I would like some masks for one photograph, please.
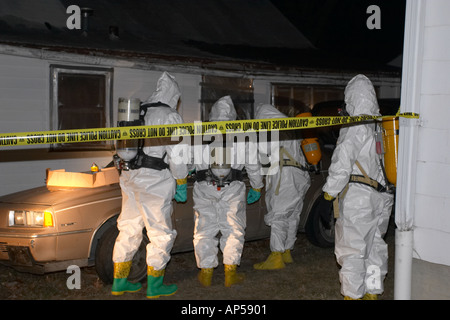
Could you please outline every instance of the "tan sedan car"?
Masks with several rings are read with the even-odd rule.
[[[121,191],[119,185],[115,184],[93,188],[75,188],[51,191],[45,186],[39,187],[0,197],[0,262],[21,271],[41,274],[65,270],[71,265],[82,267],[95,265],[99,277],[106,283],[112,282],[113,267],[112,260],[112,252],[117,233],[116,220],[121,210]],[[188,201],[184,203],[174,203],[173,224],[178,233],[172,253],[183,252],[193,250],[193,231],[194,227],[192,193],[194,179],[188,179]],[[261,200],[247,207],[247,218],[246,241],[267,238],[271,229],[263,223],[266,210],[263,192]],[[312,185],[306,197],[299,230],[304,232],[310,211],[323,183],[323,176],[312,174]],[[130,275],[130,280],[142,280],[146,274],[145,249],[148,239],[144,233],[144,240],[133,260],[133,265]],[[320,237],[327,234],[320,231],[315,233]],[[309,223],[313,221],[312,216]]]

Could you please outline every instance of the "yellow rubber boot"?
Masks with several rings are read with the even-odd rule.
[[[132,283],[127,280],[131,267],[132,261],[124,262],[114,263],[114,271],[113,275],[114,279],[111,291],[112,295],[121,295],[126,292],[136,292],[140,290],[142,286],[140,282]]]
[[[254,269],[259,270],[274,270],[281,269],[285,267],[285,263],[283,262],[282,253],[280,252],[272,252],[269,256],[265,261],[260,263],[254,264]]]
[[[360,298],[354,299],[356,298],[352,298],[348,296],[344,296],[344,300],[361,300]]]
[[[241,283],[244,279],[246,277],[242,274],[237,273],[237,265],[224,265],[225,275],[225,287],[231,287],[232,285]]]
[[[292,263],[294,262],[292,257],[291,254],[290,250],[288,249],[289,250],[285,250],[282,254],[282,259],[284,263]]]
[[[211,286],[213,273],[214,268],[202,268],[198,274],[198,279],[202,286],[207,287]]]
[[[363,296],[362,300],[378,300],[378,298],[377,294],[373,294],[367,293]]]

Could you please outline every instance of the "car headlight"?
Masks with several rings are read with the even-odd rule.
[[[36,227],[54,227],[53,215],[50,210],[40,211],[16,210],[9,210],[9,226]]]

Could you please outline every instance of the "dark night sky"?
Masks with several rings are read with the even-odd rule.
[[[400,54],[403,49],[403,41],[405,14],[406,0],[295,0],[271,0],[271,1],[316,47],[341,55],[364,56],[382,62],[389,62]],[[366,26],[366,21],[372,15],[365,12],[370,5],[378,5],[381,13],[381,29],[369,30]]]

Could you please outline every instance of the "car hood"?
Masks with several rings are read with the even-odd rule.
[[[46,186],[38,187],[6,195],[0,197],[0,203],[28,204],[39,205],[53,206],[63,202],[79,199],[82,200],[103,193],[111,192],[116,193],[117,190],[120,195],[120,188],[117,183],[113,185],[95,188],[77,188],[53,190],[49,190]]]

